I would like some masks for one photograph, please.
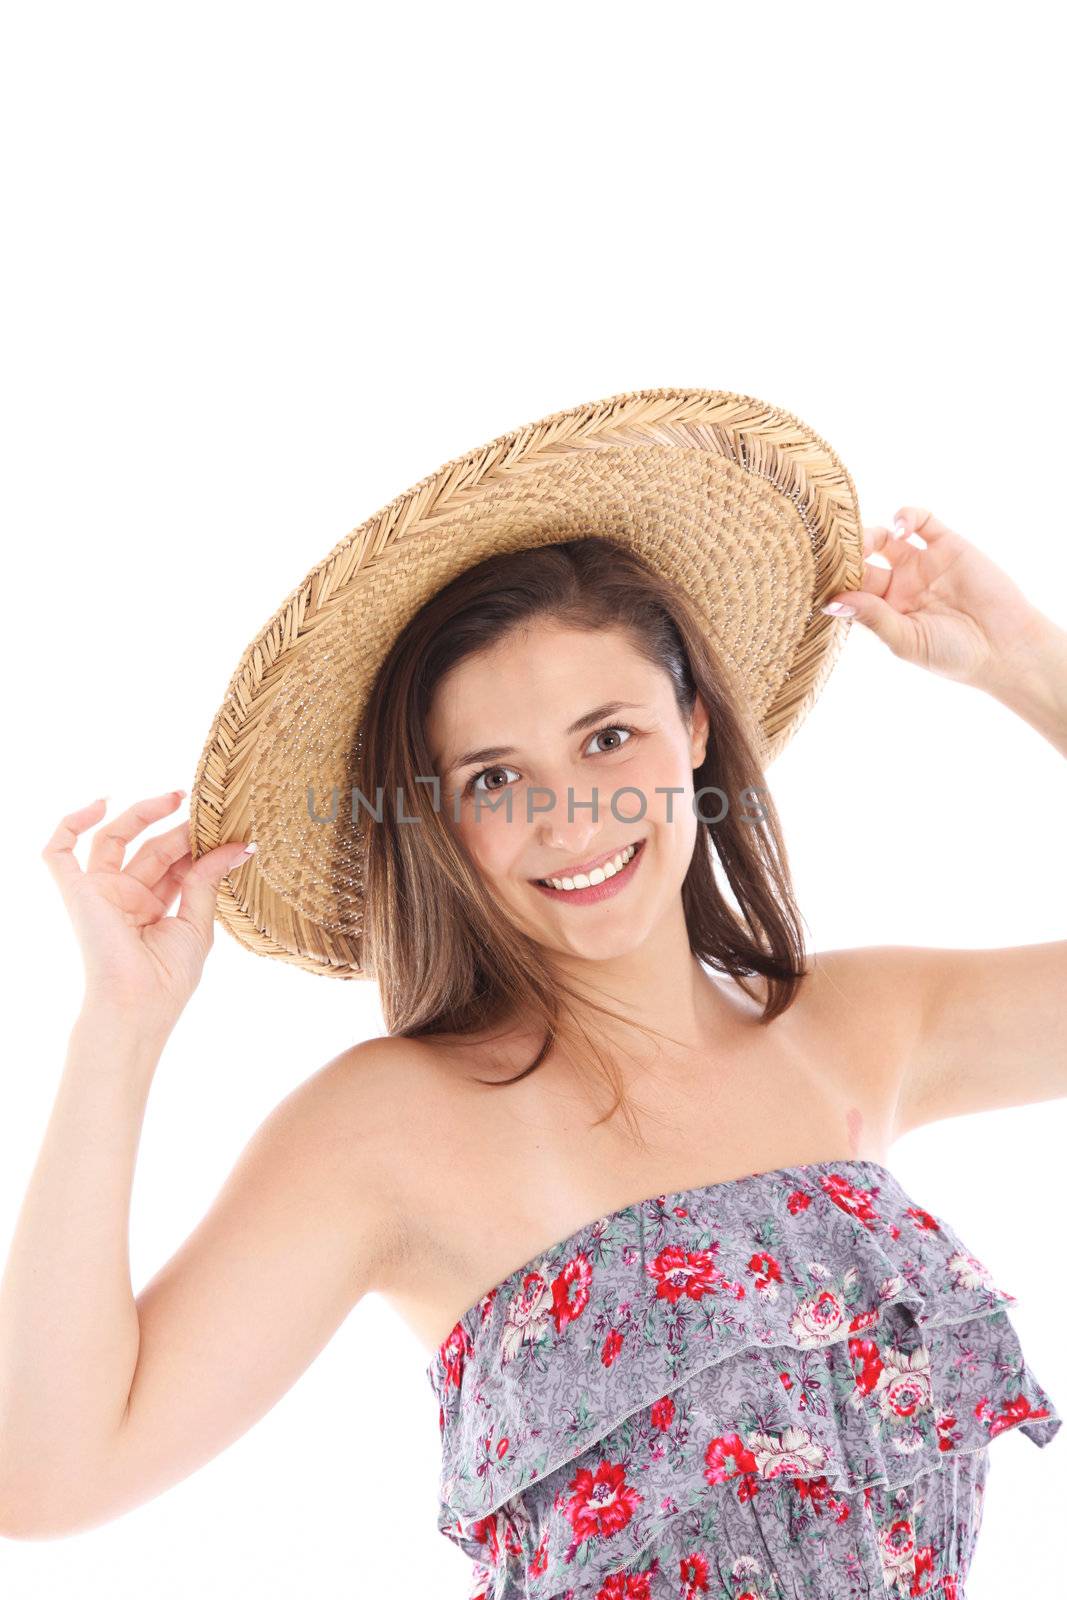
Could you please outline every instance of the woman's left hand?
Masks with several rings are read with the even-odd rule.
[[[889,569],[865,562],[861,589],[839,592],[827,601],[854,607],[856,619],[880,637],[896,656],[949,678],[994,692],[998,684],[1025,666],[1044,618],[1003,570],[973,545],[921,507],[905,506],[897,512],[893,522],[903,524],[900,534],[882,526],[864,527],[864,556],[878,552],[889,562]],[[927,546],[923,549],[909,542],[909,534],[918,534]]]

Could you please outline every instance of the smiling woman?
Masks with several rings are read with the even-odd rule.
[[[362,1295],[380,1289],[426,1343],[442,1443],[438,1527],[475,1561],[473,1600],[673,1600],[694,1595],[962,1595],[983,1507],[990,1441],[1013,1428],[1042,1446],[1062,1427],[1007,1315],[1014,1298],[946,1222],[897,1183],[884,1158],[900,1131],[940,1116],[1064,1092],[1064,942],[1019,951],[807,950],[765,768],[812,707],[847,625],[820,610],[835,592],[900,656],[997,694],[1067,750],[1067,641],[981,553],[917,507],[901,513],[923,548],[864,529],[888,563],[861,575],[855,493],[833,452],[788,414],[717,392],[652,391],[555,416],[442,469],[336,547],[248,648],[205,745],[191,805],[194,853],[180,828],[123,852],[178,796],[140,803],[96,833],[84,873],[72,854],[97,807],[66,816],[45,851],[82,939],[90,995],[0,1292],[0,1529],[25,1538],[88,1526],[177,1481],[249,1426],[291,1384]],[[203,1224],[133,1302],[127,1268],[128,1199],[144,1097],[166,1035],[198,981],[215,917],[253,949],[328,976],[376,978],[389,1037],[358,1043],[297,1089],[259,1130]],[[381,800],[364,831],[340,814],[327,829],[305,800],[317,781],[339,775]]]
[[[398,797],[420,826],[401,825],[392,803],[367,837],[365,955],[379,979],[389,1033],[415,1038],[483,1032],[518,1016],[541,1022],[541,1047],[515,1081],[541,1066],[552,1046],[572,1056],[575,1072],[593,1061],[617,1092],[610,1114],[626,1099],[613,1065],[586,1024],[589,1011],[618,1020],[619,1006],[601,1006],[581,980],[585,961],[618,959],[636,947],[684,948],[745,986],[754,973],[765,981],[764,1016],[768,1021],[790,1006],[803,973],[803,940],[775,808],[763,789],[759,733],[687,597],[620,544],[590,537],[489,557],[439,590],[398,635],[371,689],[362,722],[360,789]],[[595,884],[581,882],[583,865],[609,863],[637,842],[643,849]],[[708,788],[726,797],[717,821],[704,821],[695,795]],[[717,858],[734,896],[732,905],[715,876]],[[440,779],[442,804],[435,806],[427,774]]]

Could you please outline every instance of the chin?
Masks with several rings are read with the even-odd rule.
[[[604,929],[595,935],[591,934],[585,939],[576,939],[572,942],[559,940],[557,930],[552,931],[558,936],[551,940],[542,937],[538,942],[545,948],[569,957],[594,963],[617,960],[639,951],[646,942],[647,934],[643,935],[625,926],[620,925],[609,929]]]

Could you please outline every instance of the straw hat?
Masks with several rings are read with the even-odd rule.
[[[336,978],[369,977],[362,965],[362,812],[350,818],[359,719],[380,663],[403,626],[431,595],[462,571],[492,554],[590,534],[619,540],[688,592],[705,618],[716,649],[743,683],[764,739],[764,762],[772,762],[795,732],[827,680],[850,623],[818,609],[833,594],[861,584],[863,553],[859,505],[851,477],[829,445],[791,413],[749,396],[699,389],[651,389],[617,395],[541,418],[448,462],[356,527],[313,567],[244,650],[207,736],[190,792],[190,840],[193,859],[229,839],[255,838],[258,852],[222,879],[215,918],[249,950]],[[336,822],[324,826],[310,814],[330,815],[331,785],[339,789]]]

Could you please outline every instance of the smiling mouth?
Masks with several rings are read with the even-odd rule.
[[[584,873],[568,873],[554,876],[556,881],[546,878],[531,880],[536,884],[553,890],[561,883],[567,893],[566,885],[570,884],[573,889],[592,887],[617,875],[625,869],[640,851],[645,841],[641,839],[632,842]],[[594,879],[593,874],[599,875]]]

